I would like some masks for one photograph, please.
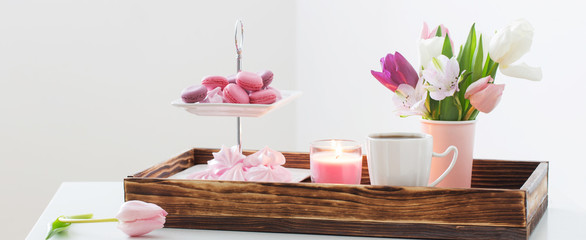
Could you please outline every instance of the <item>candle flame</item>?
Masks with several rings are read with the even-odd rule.
[[[335,145],[336,159],[338,159],[342,153],[342,147],[340,143],[340,142],[335,141]],[[333,144],[334,146],[334,141]]]

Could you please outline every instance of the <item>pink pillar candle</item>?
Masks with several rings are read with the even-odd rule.
[[[359,144],[353,141],[347,140],[321,140],[312,143],[310,154],[310,165],[312,181],[316,183],[328,183],[351,184],[360,184],[362,169],[362,157],[361,148]]]
[[[337,155],[334,153],[323,152],[325,153],[317,153],[311,156],[311,171],[312,181],[318,183],[331,183],[354,184],[359,184],[361,179],[362,161],[362,157],[355,154],[345,154]]]

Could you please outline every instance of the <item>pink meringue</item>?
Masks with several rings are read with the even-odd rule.
[[[246,181],[272,182],[291,182],[292,178],[292,174],[287,169],[279,165],[273,166],[258,165],[260,166],[252,167],[246,171],[245,175]]]
[[[231,168],[224,172],[218,179],[219,180],[239,181],[246,181],[243,164],[242,163],[238,163]]]
[[[260,165],[271,166],[278,166],[282,165],[286,162],[285,158],[283,154],[277,151],[270,149],[267,145],[263,149],[249,156],[244,159],[244,167],[252,167]]]
[[[208,91],[206,96],[202,103],[223,103],[224,101],[223,92],[221,87],[217,87],[213,89]]]
[[[208,161],[208,167],[215,175],[220,176],[233,167],[237,164],[242,162],[246,157],[238,151],[238,146],[233,146],[230,148],[228,148],[223,145],[221,149],[218,153],[212,153],[215,159]]]
[[[188,176],[187,179],[210,180],[248,181],[273,182],[292,182],[292,175],[290,171],[280,165],[285,164],[286,160],[283,154],[277,151],[270,149],[268,146],[252,154],[247,157],[241,154],[236,145],[230,148],[223,146],[218,153],[213,153],[214,159],[208,161],[207,169],[203,171],[197,172]]]

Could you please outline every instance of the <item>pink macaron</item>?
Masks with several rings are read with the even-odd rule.
[[[222,76],[207,76],[202,79],[202,85],[204,85],[207,89],[208,91],[216,88],[219,87],[222,89],[229,83],[226,77]]]
[[[204,100],[207,94],[207,90],[205,86],[201,85],[194,85],[187,88],[186,88],[182,91],[181,96],[182,100],[186,103],[195,103]]]
[[[277,89],[271,86],[268,86],[267,89],[273,90],[275,92],[276,96],[276,101],[278,101],[282,99],[282,95],[280,91],[280,90]]]
[[[255,73],[243,71],[242,71],[237,74],[236,79],[236,83],[240,86],[246,90],[253,91],[257,91],[262,89],[263,85],[263,81],[261,76]]]
[[[264,71],[258,73],[261,77],[263,81],[263,89],[268,87],[273,80],[273,75],[274,75],[272,71],[268,70],[264,70]]]
[[[275,102],[277,98],[277,94],[273,90],[269,89],[264,89],[266,90],[262,90],[251,93],[249,97],[250,99],[250,103],[253,104],[271,104]]]
[[[228,103],[247,104],[250,102],[249,97],[247,93],[243,88],[236,84],[230,83],[224,88],[223,92],[224,98]]]

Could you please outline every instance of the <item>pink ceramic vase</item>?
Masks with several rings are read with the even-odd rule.
[[[448,146],[453,145],[457,147],[458,151],[458,157],[455,165],[451,172],[436,186],[450,188],[471,188],[471,182],[475,126],[475,121],[450,121],[422,120],[422,131],[433,136],[433,148],[434,152],[443,152]],[[430,181],[438,178],[450,164],[452,157],[452,152],[444,157],[433,157],[430,174]]]

